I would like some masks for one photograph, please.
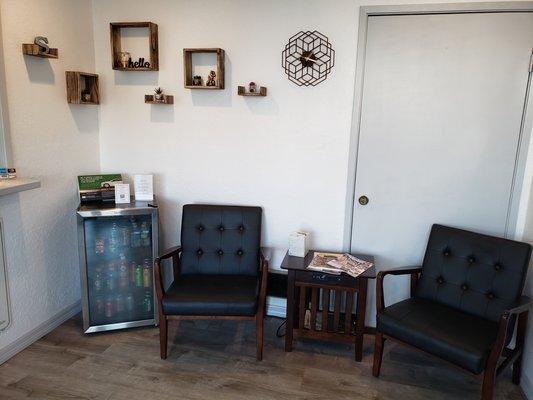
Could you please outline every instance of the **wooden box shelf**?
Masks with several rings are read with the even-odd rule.
[[[172,95],[163,95],[163,99],[164,100],[160,101],[155,100],[155,96],[153,95],[145,95],[145,103],[150,104],[174,104],[174,96]]]
[[[259,91],[253,92],[247,92],[245,87],[243,86],[238,86],[238,89],[237,94],[240,96],[254,96],[263,97],[267,96],[267,88],[262,86],[259,89]]]
[[[225,53],[223,49],[219,48],[183,48],[184,70],[184,87],[188,89],[220,90],[224,89],[225,59]],[[192,57],[193,59],[193,54],[197,54],[200,53],[209,53],[216,54],[216,66],[213,67],[216,73],[216,86],[197,85],[193,85],[193,77],[194,75]]]
[[[66,76],[67,98],[68,103],[79,104],[99,104],[99,94],[98,75],[96,74],[74,71],[65,71]],[[90,93],[90,101],[85,101],[82,96],[84,92]]]
[[[111,53],[112,51],[112,67],[114,70],[125,71],[159,71],[158,44],[158,25],[151,22],[119,22],[117,23],[110,23]],[[121,28],[147,28],[149,32],[149,67],[123,67],[120,57],[120,53],[122,52],[121,37]]]
[[[39,53],[39,46],[35,44],[22,44],[22,53],[25,55],[33,56],[43,58],[48,58],[57,59],[58,57],[58,49],[56,48],[51,48],[49,49],[49,53],[43,54]]]

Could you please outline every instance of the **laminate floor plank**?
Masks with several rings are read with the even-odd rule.
[[[373,336],[365,336],[362,362],[358,363],[353,360],[353,346],[308,340],[295,342],[293,352],[284,352],[284,339],[274,336],[281,319],[269,318],[265,319],[265,341],[264,358],[262,362],[255,361],[255,324],[251,322],[211,321],[182,321],[169,323],[169,344],[168,359],[159,359],[159,337],[157,328],[143,328],[89,335],[82,334],[81,317],[77,316],[65,323],[0,366],[0,400],[37,399],[138,400],[154,399],[161,400],[179,399],[190,400],[210,399],[225,400],[317,400],[321,399],[356,400],[421,400],[480,399],[481,377],[471,375],[436,358],[387,341],[385,347],[380,379],[372,377]],[[495,400],[524,400],[520,389],[511,383],[509,369],[497,380]]]

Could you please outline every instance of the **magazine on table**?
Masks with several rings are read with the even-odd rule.
[[[360,275],[373,266],[373,263],[361,259],[346,253],[342,254],[338,253],[322,253],[316,252],[313,258],[307,269],[338,275],[339,275],[343,272],[355,278]]]
[[[328,262],[336,259],[343,254],[337,253],[330,253],[316,252],[311,262],[307,267],[308,269],[316,271],[329,273],[331,274],[340,275],[342,271],[338,268],[328,265]]]

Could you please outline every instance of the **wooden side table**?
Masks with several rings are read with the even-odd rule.
[[[345,274],[333,275],[306,269],[314,255],[315,251],[309,251],[305,258],[290,256],[286,254],[280,268],[288,270],[287,305],[287,314],[285,344],[285,351],[291,352],[294,338],[307,338],[355,344],[355,361],[361,361],[362,357],[363,340],[368,280],[376,277],[375,266],[356,278]],[[353,254],[360,258],[374,263],[374,257],[367,255]],[[354,316],[352,310],[355,293],[357,297]],[[306,312],[310,316],[306,325]],[[344,315],[340,312],[344,304]],[[320,311],[320,296],[322,306]],[[330,311],[333,303],[333,312]]]

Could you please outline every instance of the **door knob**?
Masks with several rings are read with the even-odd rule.
[[[363,195],[364,196],[360,196],[358,200],[361,205],[363,205],[363,206],[368,204],[369,202],[369,200],[367,196]]]

